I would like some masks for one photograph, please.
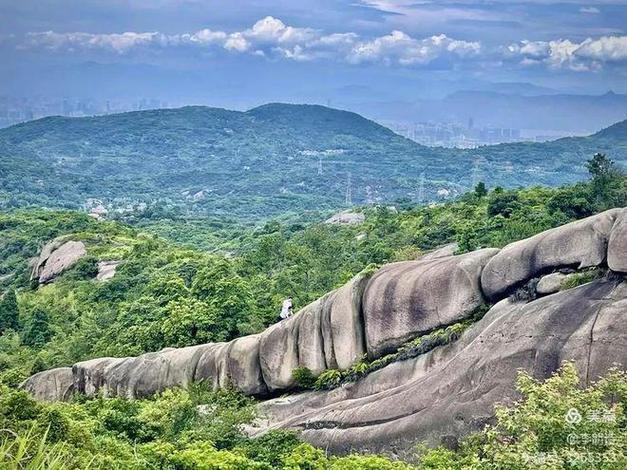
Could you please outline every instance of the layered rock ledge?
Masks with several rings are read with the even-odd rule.
[[[292,370],[305,366],[316,374],[331,368],[346,369],[365,355],[374,360],[418,336],[469,317],[478,307],[494,304],[487,314],[453,343],[412,359],[393,363],[349,385],[330,391],[301,393],[266,401],[260,406],[267,418],[250,432],[257,435],[273,428],[298,429],[306,440],[336,451],[402,449],[421,439],[438,444],[443,438],[456,437],[481,426],[492,414],[494,403],[514,397],[515,374],[522,368],[541,378],[549,376],[565,360],[573,360],[588,382],[603,374],[614,364],[627,364],[627,287],[623,279],[627,271],[627,209],[614,209],[497,249],[485,249],[461,255],[426,256],[418,260],[387,265],[373,273],[361,273],[344,286],[320,298],[290,318],[273,325],[261,333],[227,342],[164,350],[128,358],[100,358],[35,374],[21,385],[40,400],[66,400],[74,393],[135,398],[202,380],[217,388],[231,386],[253,396],[270,397],[295,388]],[[569,290],[559,291],[561,272],[593,267],[609,270],[610,275]],[[518,289],[540,279],[541,286],[530,299],[514,302],[508,298]]]

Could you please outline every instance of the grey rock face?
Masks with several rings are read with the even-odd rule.
[[[398,347],[410,339],[440,326],[449,324],[468,316],[471,312],[484,303],[480,285],[481,272],[488,261],[499,252],[495,249],[486,249],[462,255],[395,263],[384,266],[372,277],[365,290],[363,304],[367,349],[368,355],[373,358],[377,357]]]
[[[500,302],[456,342],[413,359],[393,364],[368,376],[352,385],[327,392],[312,392],[265,402],[261,407],[268,424],[251,433],[258,434],[274,428],[297,429],[305,440],[336,453],[344,453],[356,450],[368,451],[409,450],[420,440],[439,445],[443,438],[458,437],[480,428],[493,414],[493,404],[516,398],[515,381],[517,370],[523,369],[540,379],[548,377],[566,360],[573,360],[587,382],[605,374],[614,362],[626,364],[627,354],[627,283],[596,281],[586,285],[539,299],[527,304]]]
[[[69,400],[74,392],[74,380],[71,368],[64,367],[49,370],[38,373],[30,377],[21,384],[21,388],[27,391],[36,399],[42,401],[64,401]]]
[[[365,220],[365,216],[363,213],[359,213],[348,211],[343,211],[335,214],[324,222],[327,224],[331,224],[338,225],[336,224],[345,225],[357,225],[362,224]]]
[[[551,270],[562,267],[574,267],[578,269],[600,265],[606,261],[610,233],[615,221],[623,209],[615,209],[544,232],[530,238],[507,245],[488,263],[482,273],[481,284],[484,292],[491,300],[498,300],[525,281]]]
[[[458,243],[454,242],[442,246],[434,250],[428,252],[419,258],[421,260],[430,260],[440,258],[447,256],[453,256],[459,248]]]
[[[539,281],[536,287],[537,293],[541,295],[548,295],[557,292],[561,289],[562,284],[569,276],[569,275],[557,272],[558,273],[552,273],[542,277]]]
[[[105,281],[113,278],[116,274],[116,270],[120,263],[120,261],[100,261],[98,264],[98,272],[96,278],[99,281]]]
[[[364,336],[361,301],[368,277],[364,275],[359,275],[343,287],[326,295],[304,308],[293,316],[270,327],[260,335],[260,356],[263,378],[270,391],[289,389],[295,385],[291,372],[298,367],[307,367],[315,373],[319,373],[328,368],[347,368],[366,352]]]
[[[79,241],[65,241],[65,238],[58,238],[45,245],[37,261],[35,262],[31,276],[31,279],[38,279],[40,283],[46,283],[51,281],[64,271],[72,266],[86,254],[85,245]]]
[[[627,273],[627,209],[623,209],[618,216],[610,235],[608,249],[608,265],[610,269],[616,272]]]

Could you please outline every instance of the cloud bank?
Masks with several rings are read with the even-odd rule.
[[[627,65],[627,36],[607,36],[576,42],[566,39],[547,41],[524,40],[509,45],[488,47],[480,42],[455,39],[443,34],[418,39],[398,30],[382,36],[367,38],[353,32],[327,34],[315,28],[289,26],[277,18],[268,15],[247,29],[232,32],[204,29],[191,33],[169,35],[158,32],[135,32],[96,34],[80,32],[60,33],[51,31],[27,33],[19,45],[23,49],[42,50],[74,54],[89,52],[104,52],[116,55],[125,55],[138,52],[156,52],[173,48],[188,48],[237,54],[250,54],[271,59],[284,59],[296,61],[333,60],[350,64],[376,63],[406,67],[427,65],[437,60],[455,63],[506,63],[525,67],[534,66],[581,71],[595,71],[609,64]]]

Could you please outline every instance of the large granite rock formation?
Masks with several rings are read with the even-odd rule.
[[[368,355],[373,359],[397,348],[410,339],[444,325],[451,324],[464,318],[485,302],[480,287],[481,272],[488,261],[499,252],[495,249],[486,249],[458,256],[448,256],[432,259],[394,263],[382,267],[373,277],[366,287],[363,303],[364,318]]]
[[[613,209],[591,217],[540,233],[530,238],[507,245],[488,263],[482,274],[481,285],[485,294],[491,299],[497,299],[534,277],[560,267],[573,267],[579,269],[603,264],[607,258],[610,233],[615,221],[623,209]]]
[[[331,391],[301,393],[265,402],[261,407],[268,419],[251,432],[258,434],[274,428],[298,429],[306,440],[336,451],[403,449],[421,439],[437,444],[444,438],[455,438],[478,427],[492,416],[494,402],[513,398],[516,371],[522,368],[543,379],[555,371],[563,360],[574,360],[588,382],[605,373],[613,363],[627,364],[627,286],[623,279],[627,269],[625,209],[616,209],[516,242],[500,250],[486,249],[458,256],[445,253],[408,262],[390,264],[373,273],[361,275],[261,333],[227,342],[164,350],[136,357],[96,359],[37,374],[28,379],[22,386],[41,400],[66,400],[73,394],[139,397],[202,380],[218,388],[232,386],[247,394],[266,397],[294,389],[293,369],[304,366],[317,373],[330,368],[346,369],[365,354],[375,359],[419,335],[464,319],[489,300],[496,305],[457,341],[415,358],[390,364],[355,383]],[[618,273],[560,293],[562,276],[552,273],[596,266]],[[508,295],[522,285],[535,286],[540,277],[539,287],[527,301],[513,302]]]
[[[306,393],[268,401],[260,405],[268,420],[253,435],[275,428],[297,429],[305,440],[331,451],[342,453],[354,450],[402,452],[420,441],[439,444],[480,428],[491,418],[495,402],[505,402],[516,397],[514,386],[517,371],[524,368],[538,378],[547,378],[566,360],[573,360],[587,382],[602,376],[616,363],[624,365],[627,359],[627,283],[618,281],[596,281],[586,285],[539,299],[529,303],[515,303],[505,300],[494,307],[458,341],[413,359],[395,363],[369,375],[356,383],[331,391]]]
[[[39,256],[34,263],[31,275],[31,279],[36,279],[41,283],[46,283],[53,280],[64,271],[72,266],[87,254],[83,242],[68,240],[64,237],[60,237],[46,244],[42,249]]]

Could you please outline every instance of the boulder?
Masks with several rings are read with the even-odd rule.
[[[357,225],[362,224],[365,220],[365,214],[348,211],[344,211],[335,214],[325,221],[326,224],[338,225]]]
[[[627,209],[622,209],[622,210],[613,227],[610,234],[608,248],[608,265],[611,270],[616,272],[627,273]]]
[[[559,291],[563,283],[570,275],[565,274],[558,272],[552,273],[542,277],[538,282],[536,288],[536,292],[540,295],[547,295],[552,294]]]
[[[399,457],[411,456],[416,442],[425,441],[432,445],[453,441],[482,427],[493,418],[495,403],[506,403],[518,398],[515,386],[517,371],[523,368],[538,379],[548,378],[566,360],[574,361],[585,382],[591,382],[606,374],[613,364],[627,364],[627,284],[614,281],[595,281],[588,284],[523,304],[503,300],[496,305],[477,323],[463,334],[459,340],[413,359],[394,363],[348,386],[326,392],[311,392],[267,401],[259,406],[265,421],[250,433],[258,436],[272,429],[290,429],[298,431],[302,438],[333,453],[347,453],[355,451],[380,452],[393,452]]]
[[[323,339],[327,368],[347,369],[362,357],[366,352],[364,324],[362,313],[362,303],[363,295],[371,274],[361,273],[344,286],[331,293],[325,303],[326,308],[323,313],[322,324]]]
[[[615,221],[623,209],[613,209],[603,213],[543,232],[530,238],[509,244],[491,259],[483,271],[481,278],[481,286],[485,294],[493,301],[502,298],[527,281],[533,278],[561,267],[572,267],[578,269],[601,265],[606,261],[609,236]]]
[[[36,399],[42,401],[65,401],[69,400],[74,392],[74,382],[71,368],[67,367],[63,367],[36,373],[21,384],[21,388],[27,391]]]
[[[38,279],[40,283],[46,283],[53,280],[64,271],[72,266],[84,256],[87,254],[84,243],[77,241],[65,241],[67,238],[59,238],[50,242],[44,246],[38,259],[34,264],[31,279]]]
[[[495,249],[485,249],[458,256],[449,256],[432,259],[394,263],[384,266],[371,278],[366,287],[363,300],[363,311],[365,327],[367,353],[373,359],[397,348],[408,340],[437,328],[456,322],[470,315],[474,310],[485,302],[480,287],[481,272],[488,261],[499,252]]]
[[[116,274],[116,270],[120,263],[120,261],[99,261],[98,264],[98,272],[96,278],[99,281],[105,281],[113,278]]]

